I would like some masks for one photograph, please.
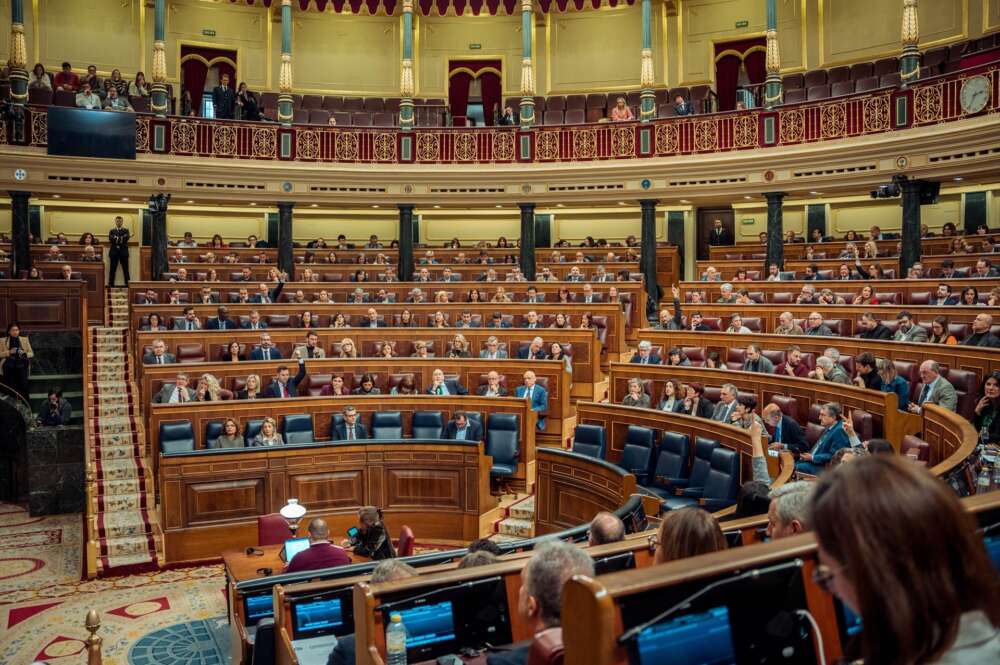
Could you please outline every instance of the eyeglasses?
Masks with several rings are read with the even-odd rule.
[[[832,588],[835,575],[834,571],[827,565],[819,564],[812,574],[812,579],[813,583],[826,593],[833,593]]]

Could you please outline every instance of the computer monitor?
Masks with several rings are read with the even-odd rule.
[[[354,633],[353,598],[353,587],[349,586],[306,598],[292,598],[289,604],[292,628],[292,640],[298,640],[327,635],[339,636]]]
[[[431,654],[444,647],[446,653],[456,650],[456,634],[453,602],[449,600],[398,610],[406,630],[407,660],[419,661],[432,657]]]
[[[629,646],[630,665],[655,665],[666,663],[673,665],[735,665],[737,661],[734,646],[728,607],[719,606],[700,613],[683,615],[651,626],[641,631]]]
[[[267,592],[254,595],[245,595],[243,599],[245,623],[248,626],[256,625],[259,620],[263,618],[268,618],[273,616],[273,597],[272,593],[269,589]]]
[[[310,544],[308,538],[302,537],[304,538],[294,538],[286,540],[282,551],[282,558],[286,563],[290,562],[296,554],[309,548]]]
[[[593,562],[596,576],[635,568],[635,557],[633,552],[626,552],[618,554],[595,558]]]
[[[863,626],[860,616],[855,613],[844,603],[838,598],[834,598],[834,601],[840,635],[842,644],[846,644],[856,635],[862,632]]]

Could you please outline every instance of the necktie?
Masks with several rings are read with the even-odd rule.
[[[779,421],[775,428],[775,433],[774,440],[777,442],[781,442],[781,422],[779,419]]]
[[[923,387],[918,402],[919,405],[922,405],[929,396],[930,391],[931,387],[931,384],[928,384]]]
[[[465,440],[466,436],[466,429],[465,428],[457,430],[456,435],[456,439],[459,440]]]
[[[270,360],[270,353],[269,349],[265,349],[264,352],[264,360]]]
[[[349,440],[353,440],[354,438],[354,426],[352,425],[347,428],[347,439]]]
[[[289,395],[286,384],[281,384],[281,396],[284,397],[288,397]]]
[[[528,390],[526,394],[527,397],[529,402],[531,401],[533,392],[533,386],[528,388]]]
[[[183,390],[179,389],[178,390],[178,402],[186,402],[186,396]]]
[[[641,364],[648,364],[648,359],[647,357],[643,357],[642,359],[641,357]]]
[[[443,384],[438,386],[437,393],[439,395],[444,395],[444,388]]]
[[[161,354],[160,356],[157,356],[157,364],[164,364],[164,358]]]

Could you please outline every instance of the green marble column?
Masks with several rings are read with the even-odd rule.
[[[766,63],[765,95],[764,104],[765,108],[770,109],[782,103],[783,92],[780,74],[780,56],[777,35],[777,19],[776,0],[767,0]]]
[[[521,98],[519,110],[520,127],[527,129],[536,123],[534,100],[535,89],[533,68],[532,49],[532,38],[534,21],[532,0],[522,0],[521,6],[522,12],[522,59],[521,82]]]
[[[403,50],[401,64],[399,125],[402,129],[411,130],[415,125],[413,98],[415,90],[413,68],[413,0],[403,0],[402,11]]]
[[[155,0],[154,11],[154,45],[152,65],[151,110],[159,117],[165,117],[169,111],[169,101],[167,97],[165,47],[165,0]]]
[[[281,61],[279,75],[278,119],[281,124],[288,126],[293,122],[293,101],[292,94],[293,82],[291,44],[291,0],[282,0],[281,12],[282,44]]]
[[[655,95],[653,89],[655,75],[652,56],[651,0],[642,0],[642,39],[640,89],[640,121],[647,122],[651,120],[656,116],[655,101]]]
[[[900,66],[901,84],[904,88],[918,80],[920,73],[921,53],[918,46],[919,38],[919,30],[917,6],[919,0],[903,0],[903,10],[901,32],[902,52],[900,60]]]

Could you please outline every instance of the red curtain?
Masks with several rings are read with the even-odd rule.
[[[468,101],[470,84],[472,80],[472,76],[467,73],[461,72],[453,74],[449,78],[449,107],[452,117],[466,116]]]
[[[181,45],[182,71],[182,88],[190,91],[192,99],[192,106],[198,115],[201,115],[201,104],[209,67],[214,67],[218,68],[220,79],[222,74],[228,74],[233,88],[236,89],[239,83],[236,79],[236,73],[234,65],[237,61],[237,52],[232,50]]]
[[[487,125],[494,125],[494,116],[493,111],[495,106],[499,106],[501,102],[501,77],[491,72],[486,72],[479,76],[481,84],[482,97],[485,121]]]
[[[190,59],[186,61],[181,65],[182,69],[182,88],[191,92],[192,106],[196,115],[201,116],[201,103],[208,70],[204,63],[199,60]]]
[[[745,66],[750,82],[756,84],[763,83],[766,75],[765,68],[765,53],[758,47],[766,47],[766,37],[758,37],[715,44],[716,72],[716,92],[718,96],[719,110],[724,111],[734,109],[736,104],[736,91],[738,87],[740,68],[741,64]]]

